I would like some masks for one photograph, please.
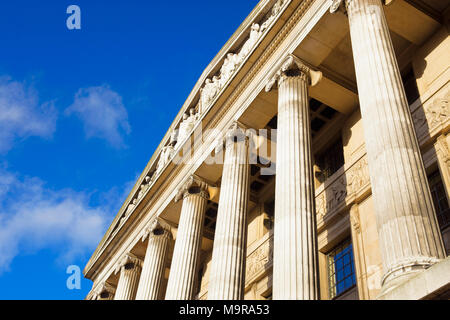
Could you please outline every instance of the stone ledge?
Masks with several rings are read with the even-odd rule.
[[[404,281],[393,288],[377,297],[378,300],[409,300],[432,299],[450,299],[450,257],[447,258],[422,272]]]

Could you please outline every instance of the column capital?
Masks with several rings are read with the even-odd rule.
[[[194,174],[192,174],[183,182],[181,187],[177,191],[175,198],[175,203],[182,199],[192,194],[196,194],[208,200],[210,199],[210,195],[209,188],[213,186],[201,178]]]
[[[269,81],[266,85],[265,90],[267,92],[271,91],[277,84],[279,85],[282,81],[288,77],[300,77],[307,81],[309,85],[314,86],[321,80],[322,76],[322,72],[314,70],[301,60],[295,56],[290,54],[283,59],[279,62],[276,68],[276,71]]]
[[[95,293],[94,295],[98,300],[98,298],[103,299],[109,299],[110,297],[110,295],[114,295],[116,291],[116,286],[115,286],[110,283],[106,281],[104,281],[95,289]],[[103,297],[102,294],[103,296],[106,292],[108,295],[108,297]]]
[[[144,241],[148,238],[146,237],[153,238],[166,238],[170,239],[172,238],[171,227],[170,225],[161,219],[157,217],[153,219],[152,219],[144,229],[141,240]]]
[[[142,266],[143,260],[131,253],[126,253],[120,260],[117,264],[115,270],[115,274],[116,274],[123,269],[130,270],[128,269],[133,269],[137,267],[142,268]]]
[[[249,136],[247,132],[248,127],[236,120],[235,120],[229,128],[226,133],[223,140],[225,148],[229,145],[233,143],[240,142],[244,142],[242,141],[248,142],[249,138]]]
[[[218,154],[222,152],[235,143],[242,142],[249,144],[251,142],[253,145],[256,135],[256,130],[245,125],[238,120],[234,120],[225,133],[225,134],[217,138],[215,142],[215,153]]]
[[[358,1],[356,0],[333,0],[331,5],[330,8],[330,13],[334,13],[341,10],[345,13],[346,13],[347,7],[354,1]],[[380,0],[383,4],[387,6],[392,4],[395,1],[393,0]]]

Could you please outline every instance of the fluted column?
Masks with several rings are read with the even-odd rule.
[[[289,55],[281,64],[280,69],[266,87],[267,92],[278,82],[278,115],[275,202],[273,283],[273,299],[304,300],[318,299],[318,261],[316,227],[313,169],[311,149],[311,136],[309,108],[308,86],[317,84],[321,77],[321,72],[313,71],[293,55]]]
[[[249,140],[242,129],[237,127],[237,122],[228,133],[225,139],[225,155],[217,217],[208,292],[208,300],[236,300],[243,299],[244,292],[247,237],[247,210],[249,198]]]
[[[141,272],[142,268],[142,260],[133,255],[129,253],[122,259],[116,268],[116,273],[120,271],[119,281],[117,287],[115,295],[114,300],[134,300],[135,298]]]
[[[166,300],[190,300],[194,298],[195,283],[197,275],[197,270],[203,230],[204,219],[207,201],[209,198],[209,194],[207,190],[207,184],[202,181],[195,176],[191,176],[178,194],[176,200],[177,201],[182,197],[183,201],[172,261],[166,293]]]
[[[172,239],[172,234],[169,226],[159,222],[158,220],[153,220],[144,232],[142,240],[143,242],[148,236],[148,243],[142,271],[136,296],[136,300],[156,300],[161,299],[162,292],[162,286],[164,278],[165,266],[168,258],[169,244]]]
[[[403,85],[381,0],[347,0],[346,7],[349,21],[351,38],[361,113],[363,121],[369,168],[381,251],[384,269],[383,286],[386,289],[388,283],[396,279],[400,280],[405,276],[429,267],[444,257],[443,243],[440,234],[423,163]]]

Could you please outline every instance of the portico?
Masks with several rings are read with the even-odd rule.
[[[314,1],[310,0],[262,0],[209,66],[185,103],[86,267],[84,275],[95,282],[89,298],[97,298],[105,291],[116,299],[173,299],[180,300],[203,299],[235,300],[242,299],[357,299],[396,298],[395,290],[427,270],[443,270],[434,266],[446,263],[450,237],[441,216],[445,200],[430,188],[429,176],[438,171],[445,193],[449,190],[448,146],[450,122],[448,118],[449,60],[445,53],[450,45],[447,26],[430,6],[427,10],[409,1],[397,0],[386,6],[379,0]]]

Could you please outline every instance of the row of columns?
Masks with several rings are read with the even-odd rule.
[[[233,128],[224,139],[225,153],[221,190],[216,225],[208,299],[221,300],[236,300],[243,299],[246,251],[247,217],[247,206],[249,198],[249,140],[242,129],[235,124]],[[193,174],[178,192],[175,201],[183,200],[168,282],[165,295],[165,300],[187,300],[194,299],[195,288],[207,201],[210,197],[208,184]],[[155,219],[144,233],[142,240],[149,238],[144,262],[128,253],[116,269],[121,271],[114,299],[119,300],[131,299],[146,300],[162,299],[162,286],[170,242],[172,235],[169,227]]]
[[[380,0],[346,0],[345,9],[348,16],[359,96],[380,245],[384,268],[383,288],[387,287],[405,276],[430,266],[445,257],[444,247],[437,223],[420,151],[388,28]],[[267,92],[278,86],[278,116],[273,273],[273,299],[319,299],[316,223],[308,87],[316,84],[321,79],[321,73],[313,70],[293,55],[289,55],[278,67],[276,72],[266,87]],[[208,299],[242,299],[244,294],[246,253],[247,207],[249,196],[249,139],[239,125],[235,124],[225,139],[225,155],[208,293]],[[194,294],[206,204],[209,197],[208,185],[193,175],[178,194],[177,200],[183,199],[180,219],[165,299],[194,299]],[[142,266],[127,255],[121,267],[121,273],[115,299],[133,298],[137,294],[137,299],[158,299],[162,294],[160,290],[171,232],[156,224],[148,233],[150,237],[138,290],[137,285]]]

